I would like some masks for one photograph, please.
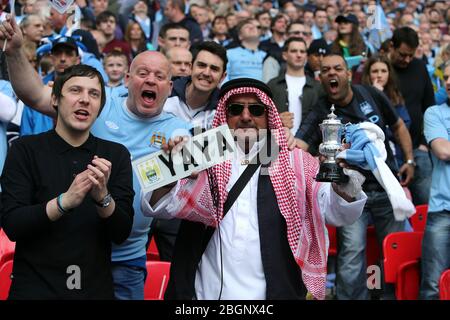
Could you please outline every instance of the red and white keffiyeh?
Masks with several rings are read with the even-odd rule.
[[[213,123],[213,128],[227,123],[226,112],[226,103],[231,96],[253,92],[268,109],[268,128],[280,147],[278,158],[272,162],[268,169],[269,174],[275,193],[280,211],[286,221],[288,242],[296,261],[302,270],[303,282],[310,293],[317,299],[324,299],[325,293],[327,253],[324,227],[324,223],[319,209],[317,196],[320,184],[315,182],[314,178],[318,171],[318,161],[311,156],[297,149],[293,153],[293,162],[288,148],[284,129],[276,108],[272,100],[262,91],[253,87],[243,87],[229,90],[219,101]],[[185,219],[201,222],[207,225],[216,226],[221,220],[223,216],[223,207],[228,194],[226,187],[231,176],[231,160],[211,167],[208,173],[202,172],[196,180],[186,179],[182,181],[181,186],[177,194],[178,217]]]

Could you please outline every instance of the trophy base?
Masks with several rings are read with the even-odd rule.
[[[335,163],[322,163],[320,166],[319,172],[316,177],[316,181],[323,182],[334,182],[339,184],[348,182],[349,178],[348,176],[344,174],[343,169]]]

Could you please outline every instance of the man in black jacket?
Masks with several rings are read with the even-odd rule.
[[[403,97],[411,119],[411,125],[409,129],[412,139],[414,154],[411,164],[417,165],[416,175],[410,186],[410,189],[413,196],[413,200],[416,205],[428,203],[431,184],[432,166],[428,152],[428,148],[423,133],[423,116],[427,108],[435,104],[433,87],[424,62],[414,57],[414,54],[419,44],[419,40],[416,32],[408,26],[395,30],[389,48],[389,57],[394,68],[398,79],[398,85]]]
[[[283,47],[282,57],[286,62],[286,71],[282,70],[278,77],[271,80],[268,84],[274,96],[273,100],[277,108],[284,126],[290,129],[294,135],[299,128],[302,120],[316,104],[318,100],[320,88],[320,83],[305,74],[305,65],[307,57],[307,49],[306,42],[301,37],[293,37],[288,39]]]
[[[133,200],[132,173],[129,151],[122,145],[94,137],[89,131],[106,101],[103,78],[97,70],[89,66],[77,65],[67,69],[55,82],[52,93],[52,103],[58,113],[56,129],[44,133],[23,138],[14,143],[7,157],[1,180],[3,209],[2,224],[5,232],[11,240],[16,242],[12,283],[9,299],[114,299],[114,294],[111,267],[111,241],[118,244],[126,240],[130,233],[133,221]]]

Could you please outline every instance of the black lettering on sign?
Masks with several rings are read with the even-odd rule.
[[[173,158],[172,160],[172,155],[171,152],[168,156],[168,159],[165,158],[167,157],[163,154],[158,155],[158,157],[165,166],[169,169],[172,176],[175,176],[176,174],[174,169]]]
[[[211,158],[209,154],[208,141],[207,139],[204,139],[203,143],[203,147],[198,140],[194,140],[193,143],[198,149],[202,151],[202,153],[206,158],[207,162],[211,161]]]

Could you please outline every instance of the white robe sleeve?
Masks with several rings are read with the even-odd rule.
[[[177,213],[175,204],[174,200],[177,193],[180,187],[179,181],[172,189],[171,191],[164,196],[152,207],[149,202],[154,191],[145,192],[141,191],[141,209],[144,216],[151,217],[155,217],[163,219],[173,219]]]
[[[340,226],[349,225],[355,222],[361,215],[367,199],[367,195],[362,191],[356,196],[356,200],[352,202],[348,202],[337,194],[333,189],[330,183],[322,183],[318,193],[319,201],[319,205],[322,217],[324,217],[326,223],[335,226]]]

